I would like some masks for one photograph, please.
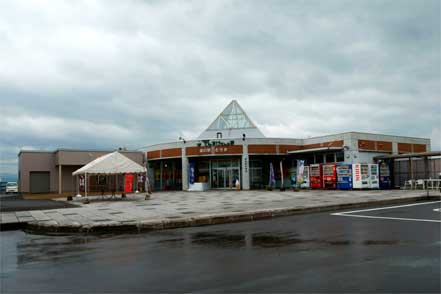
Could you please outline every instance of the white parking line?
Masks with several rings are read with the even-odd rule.
[[[440,203],[441,201],[434,201],[430,202],[418,203],[403,205],[386,207],[369,209],[351,211],[331,214],[331,215],[338,216],[356,217],[363,218],[379,219],[400,220],[410,221],[431,222],[436,222],[441,223],[441,220],[425,219],[404,218],[388,217],[373,216],[367,215],[354,215],[353,213],[372,211],[390,209],[405,207],[415,206],[420,205],[431,204],[436,203]],[[436,208],[438,209],[434,209],[434,211],[440,211],[440,208]]]

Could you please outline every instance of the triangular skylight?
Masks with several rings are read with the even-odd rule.
[[[251,121],[237,102],[237,101],[233,100],[222,112],[216,119],[208,128],[208,130],[218,130],[233,129],[254,128],[255,126]]]
[[[236,100],[232,100],[228,105],[221,113],[199,137],[200,138],[208,138],[212,137],[219,138],[217,131],[222,132],[222,137],[225,138],[238,137],[242,137],[244,133],[247,137],[260,138],[265,136],[260,132],[241,107]],[[227,132],[223,132],[224,131],[229,131]]]

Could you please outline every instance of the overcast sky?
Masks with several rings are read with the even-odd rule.
[[[432,149],[440,150],[441,114],[440,1],[397,1],[294,1],[108,1],[62,1],[58,0],[32,1],[2,0],[0,4],[0,154],[0,174],[17,172],[17,151],[24,149],[87,148],[112,149],[122,146],[137,148],[151,144],[175,140],[180,136],[190,139],[195,137],[208,126],[231,99],[236,99],[266,136],[300,138],[350,131],[358,131],[432,138]]]

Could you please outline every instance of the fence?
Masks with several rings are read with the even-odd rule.
[[[394,159],[393,165],[393,169],[394,187],[400,187],[404,186],[404,182],[411,179],[436,179],[440,178],[441,172],[441,157],[428,157],[427,159],[421,158],[412,158],[412,163],[409,159],[405,158]]]

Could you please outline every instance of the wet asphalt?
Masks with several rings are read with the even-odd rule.
[[[76,205],[69,203],[65,201],[58,201],[47,199],[23,199],[22,194],[0,194],[0,211],[3,212],[24,211],[35,210],[41,210],[52,209],[67,208],[76,207]]]
[[[333,216],[329,212],[276,218],[262,221],[170,230],[142,234],[85,236],[78,235],[52,236],[33,235],[18,231],[1,232],[1,293],[22,291],[37,292],[152,292],[214,292],[266,292],[429,292],[440,293],[440,235],[441,223]],[[440,220],[441,214],[433,210],[440,207],[440,202],[430,204],[360,213],[364,215],[402,217]]]

